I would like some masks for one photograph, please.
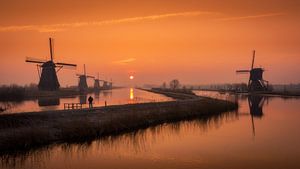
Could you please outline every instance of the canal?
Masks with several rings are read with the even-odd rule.
[[[0,102],[0,107],[7,107],[7,110],[0,112],[0,114],[17,113],[30,112],[34,111],[38,111],[57,110],[64,109],[64,103],[79,103],[83,104],[83,108],[88,108],[88,102],[87,100],[90,95],[95,99],[93,101],[94,107],[104,106],[106,101],[107,105],[133,104],[134,103],[157,102],[174,100],[170,98],[163,95],[153,93],[133,88],[119,88],[117,89],[109,90],[105,90],[95,93],[91,93],[83,95],[78,95],[70,97],[59,98],[55,98],[51,97],[50,98],[44,97],[38,99],[32,100],[27,100],[19,102]]]

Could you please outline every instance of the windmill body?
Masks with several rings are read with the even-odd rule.
[[[250,91],[266,91],[267,89],[267,84],[265,80],[263,78],[263,74],[264,70],[261,68],[255,68],[250,71],[250,83],[248,87]]]
[[[55,65],[52,61],[47,61],[49,62],[46,62],[41,65],[42,69],[40,80],[38,86],[39,89],[42,90],[58,90],[60,86],[56,72]]]
[[[81,93],[84,93],[88,91],[87,77],[88,78],[95,78],[92,76],[86,75],[86,69],[84,64],[84,73],[82,74],[77,74],[77,75],[79,78],[78,88]]]
[[[72,68],[76,67],[76,64],[63,63],[59,62],[55,63],[53,60],[53,47],[52,42],[53,44],[53,39],[51,38],[49,38],[50,52],[50,60],[46,61],[38,59],[36,59],[28,58],[24,61],[32,63],[36,63],[37,65],[39,77],[39,81],[38,86],[39,90],[48,91],[54,91],[59,89],[60,87],[59,81],[58,80],[57,73],[60,69],[64,67],[68,67]]]
[[[262,68],[254,68],[255,52],[254,50],[253,52],[253,56],[251,68],[250,70],[238,70],[235,72],[240,74],[243,73],[249,73],[250,75],[248,83],[248,91],[251,92],[260,91],[264,91],[268,90],[268,81],[264,80],[263,77],[264,69]]]
[[[87,77],[84,75],[80,75],[79,78],[79,83],[78,87],[79,85],[79,90],[82,91],[87,91],[88,87],[87,82]]]

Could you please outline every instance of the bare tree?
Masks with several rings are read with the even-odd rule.
[[[179,80],[175,79],[171,81],[170,82],[170,88],[174,90],[179,88],[180,85]]]

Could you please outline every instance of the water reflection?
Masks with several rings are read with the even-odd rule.
[[[17,105],[21,104],[21,102],[0,102],[0,113],[2,113],[16,106]]]
[[[130,88],[130,100],[133,100],[134,99],[134,95],[133,88]]]
[[[40,97],[42,98],[38,98],[38,104],[40,107],[47,106],[55,106],[60,105],[60,99],[55,97],[49,97],[51,98],[44,97]]]
[[[53,98],[47,99],[49,98],[44,98],[37,100],[27,100],[20,102],[16,103],[10,102],[6,103],[4,102],[0,102],[0,113],[2,109],[1,115],[9,113],[18,113],[36,111],[51,110],[60,109],[64,109],[64,103],[80,103],[84,104],[83,107],[87,107],[87,98],[91,95],[94,99],[94,107],[104,106],[106,101],[108,106],[109,105],[125,104],[132,103],[138,103],[158,101],[168,101],[173,100],[165,96],[136,89],[131,89],[134,94],[133,99],[130,99],[130,88],[118,88],[120,89],[108,90],[102,90],[82,95],[77,95],[70,97]]]
[[[263,109],[264,103],[267,98],[263,96],[257,95],[249,95],[248,97],[248,101],[250,113],[252,116],[260,118],[263,116]]]
[[[106,97],[111,98],[112,96],[112,92],[113,94],[112,90],[104,90],[103,92],[103,96]]]

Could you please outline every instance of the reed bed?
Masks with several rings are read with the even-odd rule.
[[[25,88],[17,85],[12,85],[8,86],[5,85],[1,86],[0,87],[0,101],[19,101],[24,99],[25,97]]]

